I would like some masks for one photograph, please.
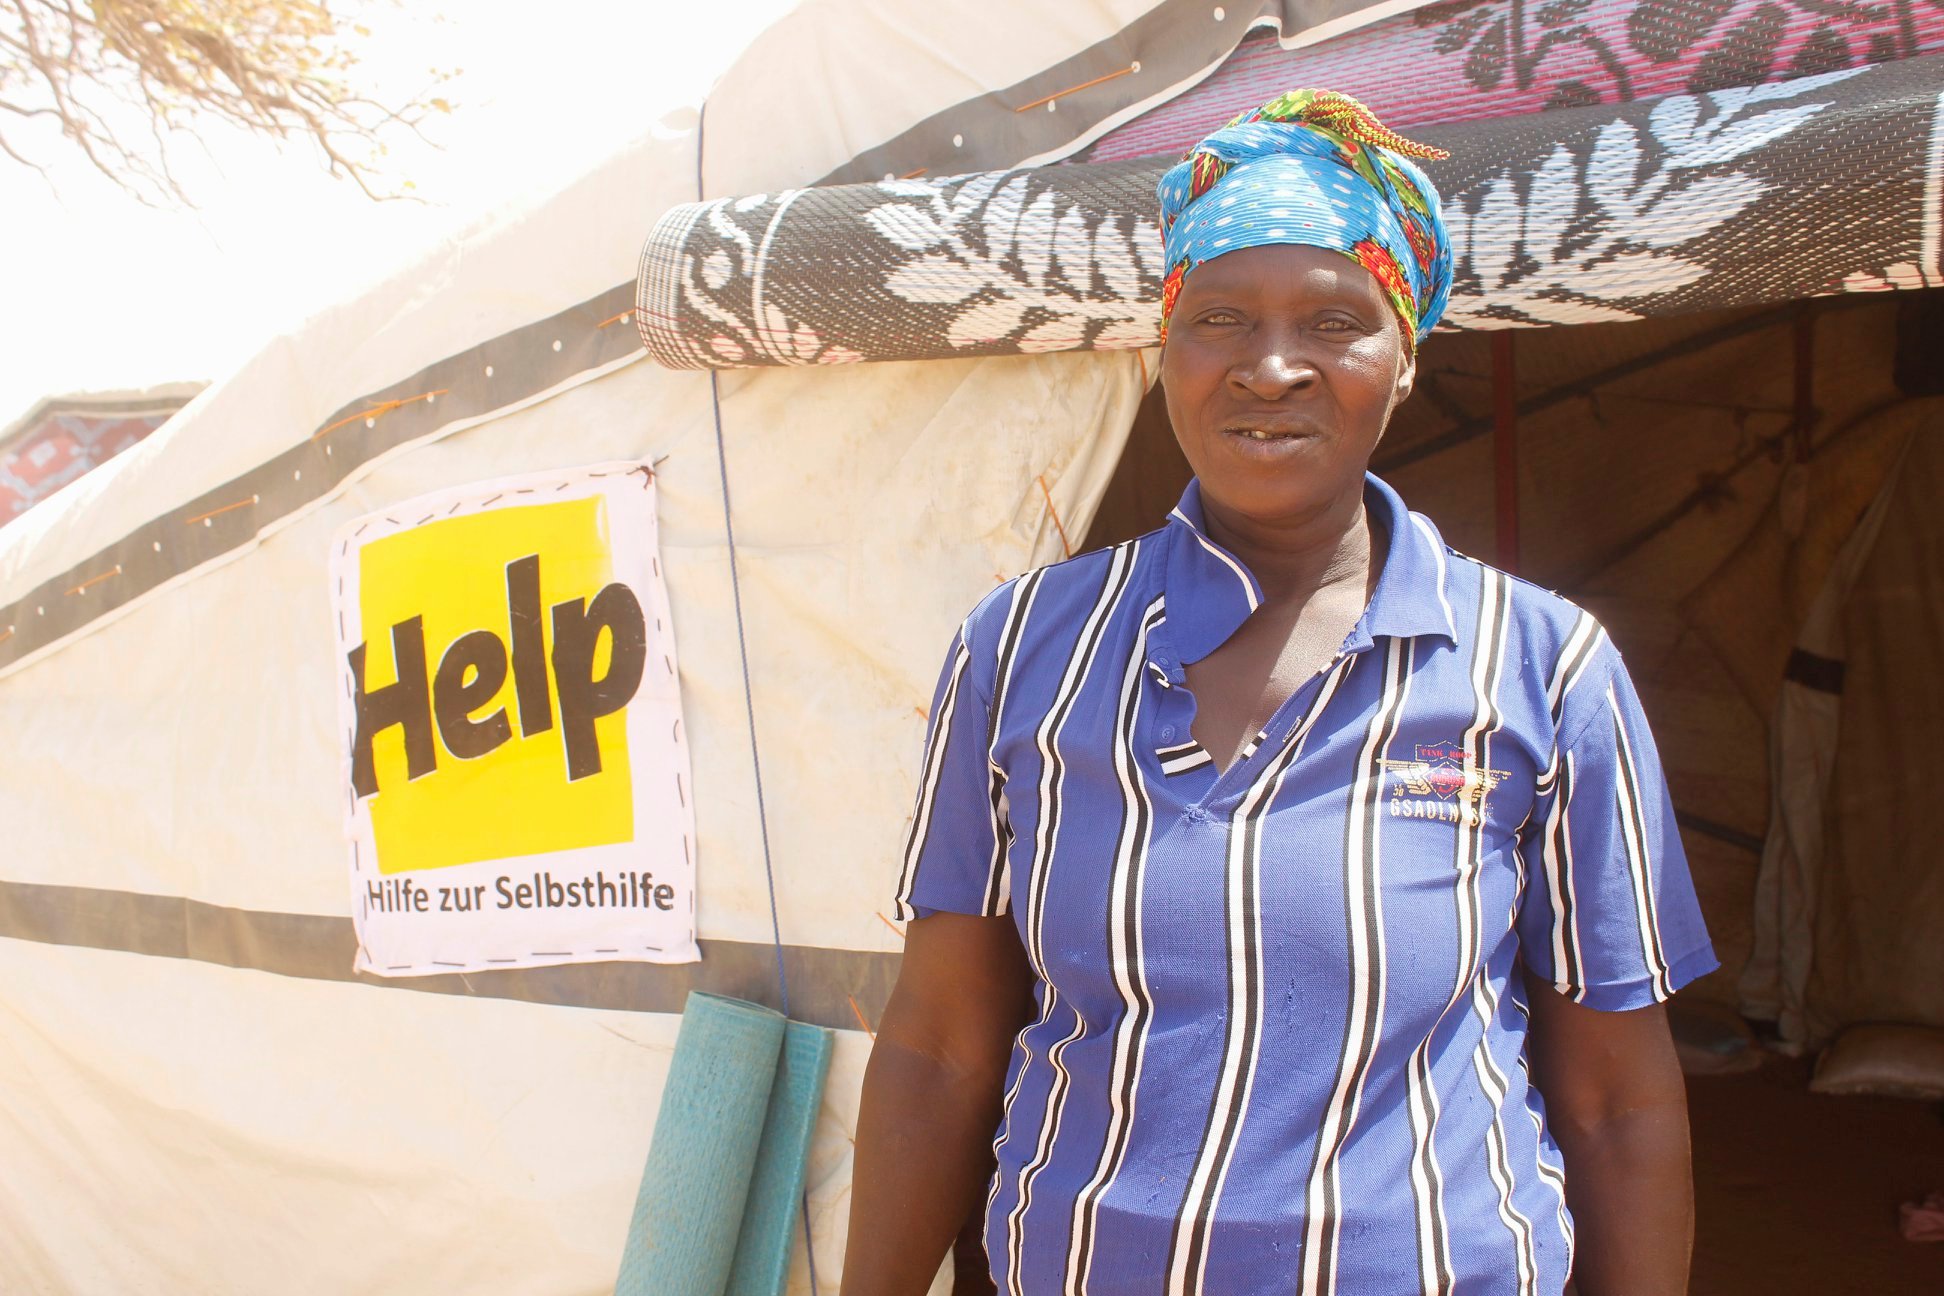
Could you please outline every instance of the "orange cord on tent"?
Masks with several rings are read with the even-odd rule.
[[[338,428],[363,419],[369,427],[380,417],[406,405],[422,401],[434,401],[439,396],[448,394],[449,389],[440,389],[409,397],[383,401],[360,413],[351,415],[324,426],[312,435],[311,440],[319,440]]]
[[[1047,104],[1060,98],[1139,71],[1140,65],[1138,61],[1124,68],[1092,79],[1016,107],[1013,111],[1018,114]]]
[[[120,575],[124,569],[118,564],[110,570],[101,573],[70,588],[65,592],[69,595],[85,594],[89,588]]]
[[[772,924],[781,1011],[787,1019],[790,1009],[788,982],[780,926],[773,861],[769,838],[744,614],[740,596],[738,565],[720,397],[719,370],[709,369],[711,402],[721,484],[726,543],[744,688],[759,829]],[[704,152],[707,99],[698,108],[696,159],[697,202],[707,201],[704,174]],[[800,1202],[812,1296],[817,1296],[818,1286],[814,1248],[806,1190]]]
[[[875,1035],[854,996],[847,994],[847,999],[856,1019],[869,1038],[875,1041]]]
[[[252,506],[259,502],[259,496],[253,494],[249,497],[184,519],[185,526],[201,522],[207,524],[212,518],[240,509]]]
[[[1036,479],[1045,498],[1049,513],[1055,525],[1061,540],[1065,557],[1069,558],[1073,557],[1073,550],[1066,531],[1055,507],[1043,473]]]

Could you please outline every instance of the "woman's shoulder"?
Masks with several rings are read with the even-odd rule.
[[[993,662],[1005,651],[1007,643],[1066,636],[1086,620],[1103,596],[1119,603],[1156,582],[1152,574],[1163,532],[1159,530],[1110,546],[1030,569],[1000,583],[975,605],[964,620],[961,637],[976,662]]]
[[[1586,664],[1616,652],[1597,616],[1572,598],[1529,579],[1501,569],[1446,545],[1447,561],[1455,578],[1452,583],[1465,606],[1453,610],[1461,638],[1494,616],[1502,616],[1528,670],[1538,668],[1550,679],[1562,670],[1583,669]]]

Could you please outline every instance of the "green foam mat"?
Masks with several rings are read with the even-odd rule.
[[[820,1106],[833,1045],[833,1034],[822,1028],[792,1021],[788,1026],[772,1091],[727,1288],[727,1296],[781,1296],[785,1288],[793,1241],[798,1231],[809,1149]]]
[[[692,993],[687,1000],[632,1218],[616,1285],[616,1296],[720,1296],[727,1288],[786,1036],[784,1017],[762,1006],[710,994]]]

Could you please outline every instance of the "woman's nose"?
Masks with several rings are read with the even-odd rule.
[[[1316,367],[1292,347],[1272,347],[1238,365],[1231,373],[1231,380],[1260,400],[1275,400],[1313,385],[1319,377]]]

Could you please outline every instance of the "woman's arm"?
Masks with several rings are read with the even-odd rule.
[[[1575,1284],[1579,1296],[1683,1296],[1687,1287],[1694,1224],[1691,1161],[1685,1087],[1662,1005],[1607,1013],[1574,1002],[1530,975],[1526,980],[1531,1011],[1528,1045],[1534,1080],[1545,1100],[1548,1125],[1564,1156],[1568,1204],[1575,1220]]]
[[[980,1199],[991,1168],[991,1142],[1000,1117],[1004,1080],[1015,1036],[1030,1017],[1034,979],[1011,919],[940,913],[911,922],[900,975],[880,1026],[865,1077],[853,1165],[851,1210],[844,1278],[845,1296],[923,1296],[953,1240]]]

